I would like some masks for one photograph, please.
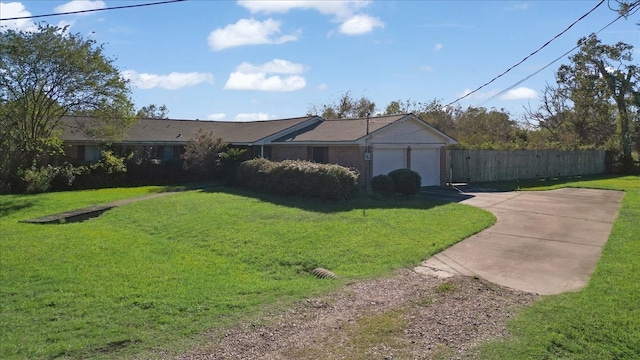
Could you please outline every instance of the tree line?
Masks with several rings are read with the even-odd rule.
[[[394,100],[380,110],[374,102],[365,97],[355,98],[348,92],[343,93],[336,102],[320,105],[312,105],[307,112],[311,115],[320,115],[326,119],[361,118],[375,114],[389,115],[405,113],[412,113],[439,130],[456,139],[458,148],[507,150],[528,149],[605,149],[611,151],[624,169],[631,170],[634,162],[640,160],[640,69],[633,61],[633,46],[620,42],[613,45],[604,44],[594,35],[578,40],[579,51],[568,58],[570,62],[559,67],[555,75],[555,83],[547,85],[543,92],[541,104],[534,108],[526,108],[524,117],[516,120],[507,110],[481,107],[444,106],[438,98],[424,102],[412,100]]]

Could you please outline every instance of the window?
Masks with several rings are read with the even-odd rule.
[[[85,161],[85,152],[86,150],[85,145],[78,145],[77,150],[77,159],[83,161]]]
[[[310,161],[318,163],[327,163],[328,161],[328,147],[308,147],[307,152],[307,157]]]

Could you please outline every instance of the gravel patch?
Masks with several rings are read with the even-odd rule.
[[[402,269],[391,276],[379,279],[353,282],[328,295],[298,302],[282,313],[270,314],[251,323],[244,323],[225,332],[223,336],[211,335],[208,343],[178,356],[179,360],[196,359],[443,359],[471,359],[476,357],[474,350],[482,342],[508,336],[506,321],[515,316],[519,310],[537,300],[538,295],[506,288],[478,279],[458,275],[446,278],[421,274],[409,269]]]

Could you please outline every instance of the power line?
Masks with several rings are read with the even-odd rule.
[[[577,45],[541,68],[512,85],[503,90],[487,99],[477,106],[482,106],[512,89],[521,84],[550,66],[563,58],[581,46],[582,44],[580,41]],[[596,32],[593,34],[598,34],[622,18],[631,15],[639,9],[635,9],[632,14],[633,7],[630,7],[626,13],[620,15]],[[640,1],[635,4],[640,3]]]
[[[478,91],[492,83],[499,78],[503,76],[515,68],[547,46],[553,41],[565,33],[577,23],[593,12],[605,2],[605,0],[601,0],[596,6],[569,25],[565,30],[555,36],[540,47],[517,63],[510,67],[506,70],[489,81],[472,91],[468,93],[445,105],[445,107],[452,105]]]
[[[52,13],[46,14],[25,16],[9,18],[0,18],[1,21],[17,20],[26,19],[30,19],[55,16],[67,15],[94,12],[112,10],[122,9],[151,6],[160,5],[179,2],[188,1],[186,0],[169,0],[157,2],[131,5],[111,7],[96,9],[92,9],[75,11],[58,13]]]

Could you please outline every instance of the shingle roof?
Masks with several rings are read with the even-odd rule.
[[[356,141],[367,135],[367,118],[326,120],[318,124],[311,125],[293,133],[284,136],[273,141],[274,142],[349,142]],[[384,127],[408,117],[410,114],[393,115],[372,117],[368,119],[368,132],[372,133]]]
[[[214,136],[222,138],[226,142],[236,144],[250,144],[301,124],[317,117],[299,117],[295,118],[277,120],[244,122],[203,121],[193,120],[147,119],[138,119],[120,142],[125,143],[185,143],[193,139],[199,129],[207,132],[212,131]],[[89,140],[85,132],[79,129],[79,123],[91,129],[95,119],[83,117],[65,117],[63,121],[61,140],[66,141],[85,141]]]
[[[300,143],[304,142],[345,143],[354,143],[365,137],[367,133],[371,134],[391,124],[408,119],[413,119],[422,123],[428,127],[432,127],[412,114],[400,114],[367,118],[326,120],[316,116],[264,121],[242,122],[154,119],[138,119],[118,143],[153,144],[184,144],[195,138],[198,130],[209,131],[226,142],[237,145],[247,145],[260,144],[264,138],[274,143]],[[65,117],[63,121],[61,140],[68,142],[87,142],[93,140],[80,128],[85,127],[91,129],[95,124],[96,119],[84,117]],[[436,132],[456,143],[445,134],[432,128]]]

